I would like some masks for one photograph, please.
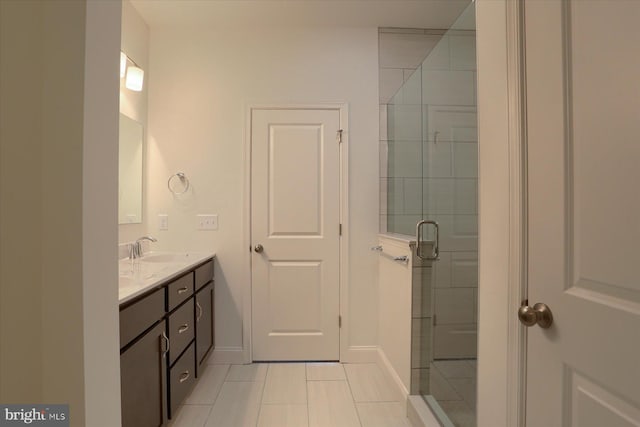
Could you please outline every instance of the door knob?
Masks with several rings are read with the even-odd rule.
[[[523,325],[530,327],[538,324],[541,328],[546,329],[552,325],[553,321],[552,312],[546,304],[542,303],[537,303],[532,307],[528,305],[528,301],[526,299],[522,304],[518,311],[518,318]]]
[[[256,253],[262,253],[264,249],[262,245],[261,244],[257,244],[254,249]]]

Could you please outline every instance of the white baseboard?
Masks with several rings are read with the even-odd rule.
[[[216,347],[213,351],[207,363],[210,364],[243,364],[252,362],[246,360],[245,352],[242,347]],[[378,346],[351,346],[340,360],[343,363],[378,363]]]
[[[242,364],[246,363],[244,351],[242,347],[216,347],[213,351],[211,356],[209,357],[208,364]]]
[[[347,348],[346,354],[341,355],[341,363],[377,363],[377,356],[378,346],[351,346]]]
[[[404,402],[409,394],[409,392],[397,373],[386,356],[384,352],[381,348],[377,348],[376,356],[376,362],[381,369],[382,369],[395,386],[394,391],[397,397],[396,400]]]

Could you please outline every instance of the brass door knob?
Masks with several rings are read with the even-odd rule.
[[[264,249],[262,245],[261,244],[257,244],[254,249],[255,252],[258,253],[262,253]]]
[[[524,301],[518,311],[518,318],[523,325],[530,327],[538,324],[541,328],[546,329],[552,325],[553,321],[553,316],[549,307],[543,303],[537,303],[532,307],[528,305],[528,301]]]

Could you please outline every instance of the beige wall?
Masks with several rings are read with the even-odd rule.
[[[246,109],[251,103],[296,104],[348,102],[349,106],[350,205],[349,296],[349,321],[348,338],[350,346],[375,346],[377,342],[377,257],[368,249],[376,244],[378,224],[378,121],[377,28],[245,28],[230,29],[152,28],[150,49],[148,171],[148,231],[158,238],[156,248],[178,250],[210,250],[218,253],[218,269],[216,273],[216,351],[227,350],[241,352],[243,344],[243,297],[243,289],[248,285],[250,268],[244,242],[244,202]],[[185,172],[193,186],[187,195],[173,196],[167,189],[167,177],[179,171]],[[195,215],[204,213],[219,214],[219,231],[196,231]],[[157,231],[157,217],[159,213],[169,214],[169,231]]]
[[[37,402],[42,400],[42,321],[40,312],[42,304],[42,232],[41,215],[43,207],[42,198],[42,112],[40,105],[43,71],[40,66],[43,51],[42,42],[44,31],[42,26],[43,12],[41,5],[33,2],[15,2],[1,1],[0,6],[0,104],[0,333],[0,403]]]
[[[117,307],[117,277],[115,272],[116,214],[117,103],[115,74],[119,39],[120,2],[93,2],[56,0],[47,2],[1,1],[1,106],[0,233],[0,401],[4,403],[69,403],[72,426],[119,426],[119,405]]]

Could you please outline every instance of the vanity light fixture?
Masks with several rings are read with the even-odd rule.
[[[121,50],[120,57],[120,78],[124,78],[126,73],[127,57],[127,55],[123,52]]]
[[[138,64],[129,57],[125,53],[121,51],[120,62],[120,77],[122,78],[126,76],[125,83],[125,87],[131,90],[136,91],[142,91],[144,78],[144,70],[138,66]],[[126,67],[129,60],[134,65],[132,66]]]
[[[135,91],[142,91],[143,86],[144,72],[141,68],[134,66],[130,66],[132,67],[128,67],[127,72],[125,83],[126,88]]]

